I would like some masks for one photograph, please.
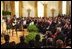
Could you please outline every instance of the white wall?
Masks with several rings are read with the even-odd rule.
[[[53,16],[57,16],[58,14],[58,1],[48,1],[48,12],[47,10],[48,14],[47,16],[49,17],[50,16],[51,17],[52,16],[51,11],[52,8],[55,8],[55,15]]]
[[[62,14],[66,14],[66,1],[62,1]]]
[[[31,9],[31,11],[30,16],[33,17],[35,16],[34,6],[34,2],[32,1],[23,1],[23,17],[27,17],[28,16],[27,9]]]
[[[19,16],[19,1],[15,1],[15,14],[18,19]]]
[[[31,17],[35,16],[34,5],[34,1],[23,1],[23,16],[26,17],[28,16],[27,9],[30,8],[32,10],[30,16],[33,16]],[[50,16],[51,17],[52,16],[51,12],[51,8],[55,8],[55,15],[53,16],[57,16],[59,11],[58,10],[58,1],[48,1],[48,5],[47,14],[48,12],[47,16],[49,17]],[[39,10],[38,8],[39,13],[44,13],[44,9],[42,5],[43,4],[38,3],[41,4],[39,6]],[[43,14],[39,14],[38,17],[41,17],[39,16],[43,17],[45,15]]]
[[[44,15],[44,6],[43,5],[39,0],[37,5],[38,7],[38,17],[43,17]]]
[[[31,11],[30,16],[33,17],[35,16],[35,12],[34,5],[34,1],[23,1],[23,17],[27,17],[28,16],[27,9],[31,9]],[[50,17],[52,16],[51,9],[54,8],[55,10],[55,15],[53,16],[57,16],[59,11],[58,10],[58,1],[48,1],[48,3],[47,7],[48,5],[47,14],[48,12],[47,17],[51,16]],[[45,13],[42,11],[44,11],[43,7],[40,3],[38,11],[41,13]],[[44,14],[39,14],[38,17],[42,16],[43,18]],[[19,9],[18,6],[16,9],[18,15],[19,10],[18,12],[17,9]],[[17,5],[16,4],[16,6],[17,6]]]

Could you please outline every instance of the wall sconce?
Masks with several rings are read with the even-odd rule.
[[[27,9],[28,15],[29,18],[30,16],[31,9]]]
[[[30,10],[32,9],[27,9],[28,12],[32,11]]]
[[[51,9],[52,15],[54,18],[55,9],[53,8]]]
[[[56,10],[54,8],[50,10],[53,12]]]

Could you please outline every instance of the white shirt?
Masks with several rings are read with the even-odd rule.
[[[33,20],[29,25],[33,25],[34,24]]]
[[[23,25],[26,25],[26,21],[27,20],[23,21]]]

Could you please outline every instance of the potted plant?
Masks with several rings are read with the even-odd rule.
[[[27,43],[32,40],[35,40],[35,36],[39,33],[37,32],[28,32],[30,33],[26,36],[25,40],[26,38],[25,42]]]
[[[2,14],[4,18],[6,18],[10,17],[11,13],[10,11],[4,11],[3,9]]]
[[[3,9],[2,14],[2,15],[6,16],[7,15],[11,15],[11,12],[9,11],[4,11]]]
[[[39,30],[35,24],[31,24],[33,25],[29,25],[27,28],[29,32],[38,32]]]
[[[27,29],[29,32],[29,33],[26,37],[26,42],[27,44],[30,40],[34,40],[36,35],[38,34],[39,30],[35,24],[31,24],[33,25],[29,25],[27,28]]]

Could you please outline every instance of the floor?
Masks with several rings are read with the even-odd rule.
[[[19,37],[23,35],[23,33],[25,37],[26,36],[28,35],[27,29],[24,29],[24,31],[17,31],[17,35],[18,34],[17,36],[15,31],[14,31],[12,36],[12,33],[8,33],[10,37],[10,42],[15,41],[15,43],[18,43],[19,41]],[[2,45],[5,41],[4,42],[4,37],[1,37],[1,43]]]
[[[30,33],[27,31],[27,29],[24,29],[24,31],[17,31],[17,34],[16,34],[16,31],[13,32],[13,36],[11,32],[7,34],[10,36],[10,41],[9,42],[11,42],[14,41],[16,44],[19,43],[20,41],[19,41],[19,38],[20,36],[24,35],[24,36],[27,36]],[[5,41],[4,41],[4,37],[1,37],[1,44],[5,43]],[[43,34],[39,33],[42,41],[42,38],[44,36]],[[17,35],[18,34],[18,35]]]

